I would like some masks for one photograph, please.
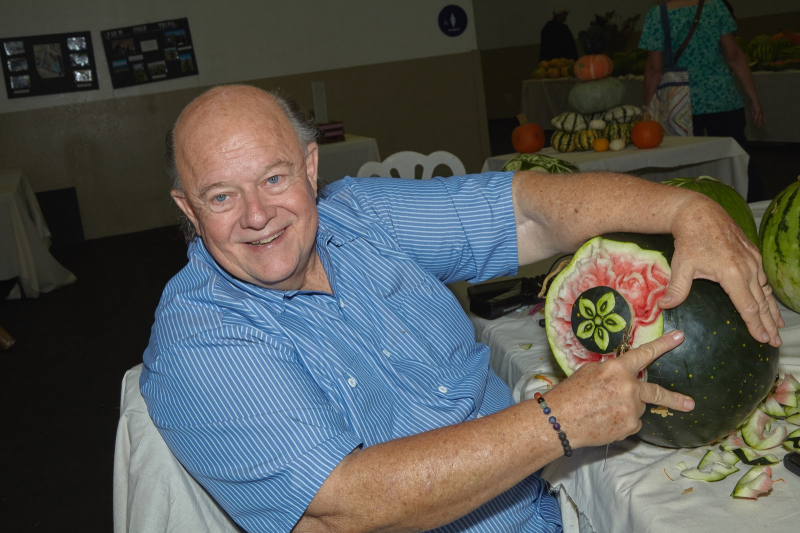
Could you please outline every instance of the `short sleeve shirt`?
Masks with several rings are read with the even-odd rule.
[[[253,286],[230,276],[213,260],[199,238],[190,245],[188,265],[165,287],[145,355],[140,387],[153,421],[177,458],[239,525],[250,531],[291,531],[333,468],[353,450],[487,415],[513,405],[509,390],[489,368],[489,348],[474,341],[474,328],[445,283],[460,280],[478,281],[516,273],[518,258],[511,192],[511,172],[427,180],[346,178],[327,187],[320,202],[316,248],[331,283],[333,294],[308,291],[275,291]],[[455,522],[436,530],[444,532],[561,531],[559,507],[540,477],[532,476]]]
[[[721,0],[707,0],[695,33],[676,65],[688,69],[691,100],[693,114],[700,114],[721,112],[744,108],[744,102],[736,87],[731,70],[725,62],[719,38],[736,30],[737,26],[730,13]],[[696,13],[697,6],[688,6],[668,10],[672,52],[676,53],[688,34]],[[664,51],[664,33],[662,24],[660,7],[656,6],[648,11],[639,43],[639,48],[654,51]]]

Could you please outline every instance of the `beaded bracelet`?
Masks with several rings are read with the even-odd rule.
[[[561,426],[557,421],[556,416],[549,416],[548,420],[552,425],[553,429],[557,431],[564,451],[564,455],[568,457],[572,456],[572,449],[565,433],[561,430]],[[545,415],[550,415],[551,411],[541,393],[537,392],[534,396]]]

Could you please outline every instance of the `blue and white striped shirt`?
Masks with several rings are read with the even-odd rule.
[[[456,299],[443,284],[461,280],[480,281],[517,272],[517,247],[511,192],[512,173],[493,173],[426,181],[376,178],[340,180],[327,188],[318,203],[319,221],[316,246],[334,293],[268,290],[237,280],[215,263],[199,238],[189,246],[189,264],[167,284],[158,308],[139,383],[152,419],[177,458],[239,525],[250,531],[290,531],[334,467],[356,447],[364,447],[487,415],[513,405],[509,390],[489,368],[489,348],[474,341],[474,329]],[[552,532],[561,530],[559,506],[539,477],[533,476],[437,532]]]

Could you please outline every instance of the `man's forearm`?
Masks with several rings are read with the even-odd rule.
[[[352,453],[337,466],[312,501],[295,531],[424,531],[449,523],[509,489],[545,465],[563,454],[563,449],[556,434],[549,425],[535,402],[523,402],[490,416],[387,442]]]
[[[526,264],[551,257],[558,253],[573,251],[591,237],[614,231],[649,233],[671,233],[677,216],[700,216],[708,212],[726,216],[723,210],[717,204],[701,194],[675,187],[671,187],[617,173],[593,172],[569,175],[551,175],[517,171],[512,185],[518,237],[519,263]]]

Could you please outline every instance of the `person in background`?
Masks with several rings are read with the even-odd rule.
[[[706,0],[696,31],[677,63],[678,67],[688,68],[694,136],[732,137],[743,149],[748,150],[748,143],[745,137],[746,117],[744,101],[736,86],[735,75],[749,100],[753,123],[761,129],[767,122],[760,103],[746,56],[735,40],[733,33],[738,27],[723,0]],[[656,91],[663,69],[664,35],[659,5],[648,11],[638,47],[649,51],[644,78],[644,103],[649,103]],[[679,49],[688,34],[696,13],[698,0],[672,0],[667,2],[673,54]],[[752,202],[764,199],[763,186],[751,159],[748,170],[749,182],[747,201]]]
[[[575,40],[571,31],[565,23],[569,13],[569,10],[563,7],[556,7],[553,11],[553,18],[547,22],[541,31],[541,36],[540,61],[555,59],[555,58],[578,59],[578,54]]]

